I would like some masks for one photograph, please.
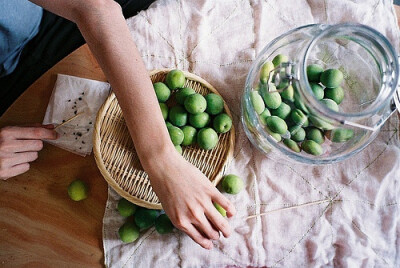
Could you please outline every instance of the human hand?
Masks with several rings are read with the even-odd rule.
[[[219,239],[219,230],[227,238],[231,232],[228,222],[214,207],[213,202],[220,204],[227,212],[228,217],[235,215],[235,208],[227,198],[218,191],[207,178],[198,169],[188,162],[173,148],[166,154],[162,153],[155,157],[153,157],[144,163],[144,167],[149,176],[153,188],[162,203],[163,208],[173,224],[179,229],[183,231],[204,248],[211,249],[213,245],[211,240],[215,240]]]
[[[57,138],[57,134],[54,129],[54,125],[45,125],[37,124],[33,126],[22,127],[14,126],[4,127],[0,129],[0,179],[5,180],[23,173],[29,170],[30,166],[29,163],[37,159],[38,153],[43,147],[43,140],[53,140]]]

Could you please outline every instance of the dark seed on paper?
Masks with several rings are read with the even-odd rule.
[[[70,98],[68,101],[69,102],[71,102]]]
[[[77,140],[77,137],[75,137],[75,140]]]
[[[74,111],[75,116],[77,113],[77,111]]]
[[[82,98],[80,96],[78,100],[82,100]]]
[[[82,144],[85,144],[84,140],[83,142],[82,140]]]
[[[74,103],[75,104],[77,104],[76,100]]]
[[[62,123],[66,122],[64,121],[66,120],[62,120]]]
[[[92,124],[92,122],[89,122],[89,124]]]
[[[87,129],[88,132],[90,129]]]
[[[82,147],[79,147],[79,149],[82,149]]]
[[[77,134],[80,138],[82,135],[82,133],[81,132],[77,132]]]

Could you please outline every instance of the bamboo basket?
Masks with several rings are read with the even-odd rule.
[[[161,203],[152,188],[147,174],[143,169],[137,155],[124,120],[122,112],[114,93],[111,93],[98,112],[94,130],[93,145],[94,154],[96,163],[101,173],[109,185],[121,196],[131,202],[140,206],[152,209],[162,209]],[[196,145],[183,147],[183,157],[199,169],[216,186],[222,177],[233,155],[235,138],[234,133],[234,126],[229,132],[223,134],[219,134],[219,142],[215,148],[207,151],[200,148]],[[198,93],[205,95],[212,92],[218,94],[217,90],[207,82],[201,78],[188,72],[184,72],[186,77],[185,87],[191,87]],[[172,69],[152,70],[150,77],[153,83],[158,82],[164,82],[166,74]],[[232,116],[226,104],[223,111]]]

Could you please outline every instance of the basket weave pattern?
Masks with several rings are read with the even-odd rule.
[[[114,94],[112,92],[99,111],[96,120],[94,135],[94,151],[95,159],[101,173],[111,187],[124,198],[131,202],[144,207],[155,209],[162,209],[161,204],[156,194],[152,189],[147,173],[143,170],[133,144],[123,117],[122,111]],[[234,146],[234,129],[233,125],[231,130],[224,134],[219,134],[219,142],[215,148],[207,151],[199,148],[198,145],[183,147],[183,157],[199,169],[204,174],[209,178],[213,185],[217,185],[232,157]],[[191,87],[198,93],[205,95],[212,92],[218,94],[218,92],[208,83],[199,77],[189,73],[185,72],[186,79],[185,87]],[[156,70],[150,73],[152,82],[164,82],[166,75],[171,69],[164,69],[162,70]],[[224,111],[230,116],[232,115],[225,103]]]

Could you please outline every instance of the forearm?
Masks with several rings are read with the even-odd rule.
[[[67,0],[65,12],[56,5],[56,9],[50,10],[68,18],[76,23],[94,55],[97,59],[112,87],[118,99],[120,105],[123,111],[126,122],[134,143],[142,162],[155,153],[160,152],[172,146],[169,140],[169,136],[165,126],[153,88],[146,69],[142,61],[139,53],[134,43],[119,6],[113,1],[99,1],[100,6],[73,6],[73,1],[69,2]],[[40,1],[33,1],[41,4],[47,9],[49,4],[52,9],[50,1]],[[93,5],[98,1],[87,1],[88,5]],[[77,10],[75,15],[66,10]],[[58,5],[64,1],[58,0]],[[80,1],[74,1],[80,4],[81,5]]]
[[[97,17],[92,20],[85,20],[78,22],[78,26],[92,51],[98,60],[116,95],[123,112],[130,133],[142,162],[144,161],[143,157],[150,156],[157,152],[164,150],[166,145],[172,145],[169,139],[169,137],[150,78],[139,53],[134,43],[129,30],[120,10],[114,11],[104,14],[104,17]]]

